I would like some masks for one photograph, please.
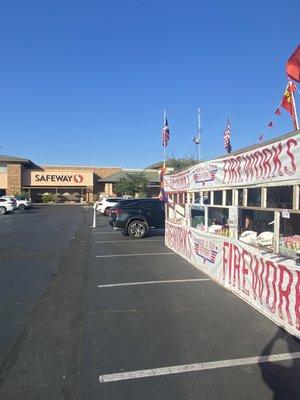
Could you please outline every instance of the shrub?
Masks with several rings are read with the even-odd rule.
[[[55,194],[51,193],[46,193],[42,195],[42,202],[45,203],[49,203],[54,201],[55,199]]]

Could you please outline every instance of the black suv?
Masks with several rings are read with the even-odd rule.
[[[115,228],[123,231],[123,233],[137,239],[142,238],[153,228],[158,229],[163,229],[165,224],[165,219],[164,204],[158,199],[130,199],[128,200],[124,200],[111,208],[109,218],[109,224]]]

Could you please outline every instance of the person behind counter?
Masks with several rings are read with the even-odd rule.
[[[246,215],[244,220],[244,224],[241,228],[241,233],[242,233],[246,231],[252,231],[254,230],[253,226],[253,222],[252,218],[248,215]]]

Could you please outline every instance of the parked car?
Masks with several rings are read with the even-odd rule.
[[[0,197],[0,215],[2,215],[6,213],[14,210],[15,208],[16,210],[16,201],[12,198],[13,199]]]
[[[104,197],[101,201],[97,203],[96,209],[99,213],[107,215],[109,214],[109,210],[113,207],[119,202],[125,199],[121,197]]]
[[[2,196],[2,198],[11,199],[13,199],[16,203],[16,208],[21,211],[23,211],[26,209],[30,208],[32,205],[31,199],[25,196]]]
[[[111,209],[109,219],[109,224],[116,229],[122,230],[125,235],[128,235],[135,239],[142,238],[148,234],[149,230],[154,229],[163,229],[165,225],[165,217],[164,204],[158,199],[131,199],[129,200],[124,200]]]

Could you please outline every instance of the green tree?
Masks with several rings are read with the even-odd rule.
[[[126,173],[125,176],[121,177],[120,181],[116,184],[115,189],[118,192],[132,196],[136,196],[137,194],[143,197],[146,193],[149,181],[149,180],[144,172],[140,172],[138,173]]]
[[[194,158],[187,156],[179,157],[175,157],[173,154],[171,158],[168,158],[167,163],[168,168],[173,168],[174,170],[174,172],[183,170],[188,168],[199,163]]]

